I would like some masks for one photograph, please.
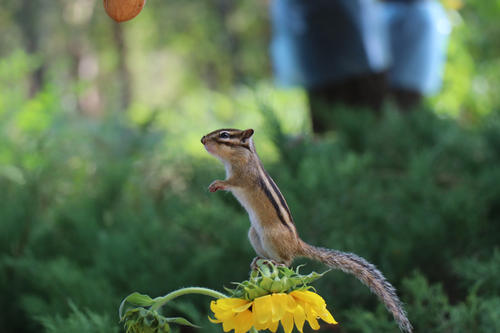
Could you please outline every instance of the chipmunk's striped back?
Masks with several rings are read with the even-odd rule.
[[[317,260],[332,268],[352,274],[371,289],[380,299],[392,314],[403,331],[411,333],[412,327],[400,302],[393,287],[375,267],[364,259],[354,254],[312,246],[302,241],[298,236],[290,210],[284,197],[281,193],[276,184],[265,170],[257,154],[252,140],[253,130],[220,129],[205,135],[201,140],[208,152],[220,159],[226,166],[226,180],[215,180],[209,187],[210,191],[224,190],[231,191],[248,213],[251,223],[249,238],[253,247],[259,256],[287,265],[291,264],[294,258],[302,256]]]
[[[259,186],[271,203],[276,211],[276,215],[279,220],[282,224],[288,228],[293,232],[296,233],[293,219],[289,208],[284,197],[273,180],[265,170],[260,162],[258,167],[259,173]]]

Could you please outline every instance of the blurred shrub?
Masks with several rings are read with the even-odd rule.
[[[68,317],[63,318],[59,315],[53,316],[41,317],[40,320],[47,333],[54,333],[77,332],[82,333],[111,333],[118,332],[119,330],[115,323],[106,315],[100,315],[90,311],[86,311],[84,312],[78,309],[74,304],[70,303],[69,305],[72,311]]]
[[[3,332],[91,332],[118,331],[117,308],[122,298],[134,290],[159,296],[173,289],[188,285],[201,285],[217,289],[246,277],[249,263],[254,254],[246,238],[249,218],[230,193],[209,194],[205,188],[212,180],[223,176],[222,165],[206,154],[190,155],[170,148],[184,143],[185,135],[169,135],[169,127],[156,126],[154,111],[136,124],[120,113],[94,120],[61,110],[57,91],[48,87],[27,103],[17,93],[0,93],[0,243],[0,326]],[[281,130],[282,123],[266,110],[263,123],[270,125],[266,133],[256,131],[257,148],[271,145],[264,137],[273,138],[276,154],[263,161],[286,196],[303,239],[314,244],[358,253],[376,264],[398,288],[417,332],[496,332],[500,323],[498,290],[500,217],[500,170],[500,123],[495,113],[473,128],[465,129],[426,110],[404,115],[388,111],[379,118],[363,111],[338,109],[331,114],[338,131],[320,139],[307,136],[291,137]],[[316,285],[340,323],[340,332],[364,332],[397,331],[395,325],[376,299],[357,280],[340,272],[332,272]],[[209,333],[219,330],[206,319],[208,299],[193,298],[168,309],[174,315],[182,313]],[[207,128],[202,132],[187,132],[187,136],[200,136],[214,128]],[[322,269],[309,263],[307,269]]]

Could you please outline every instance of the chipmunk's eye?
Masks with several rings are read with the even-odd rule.
[[[228,132],[221,132],[219,135],[220,138],[225,139],[226,139],[230,138],[230,136]]]

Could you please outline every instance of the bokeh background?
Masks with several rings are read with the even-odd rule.
[[[206,153],[199,141],[201,136],[219,127],[255,128],[255,142],[264,163],[286,197],[303,239],[314,244],[357,253],[376,264],[397,288],[417,332],[500,332],[500,323],[500,95],[497,90],[500,85],[500,0],[445,1],[452,29],[442,90],[413,112],[401,114],[389,105],[380,117],[368,111],[337,107],[331,114],[338,129],[319,138],[312,135],[304,91],[297,89],[281,90],[274,85],[269,57],[270,27],[267,0],[149,0],[141,14],[127,23],[117,24],[105,14],[100,0],[1,0],[0,11],[0,332],[121,332],[117,312],[120,301],[133,290],[158,296],[180,287],[198,285],[219,289],[246,278],[253,251],[245,237],[249,223],[245,212],[230,194],[209,194],[206,189],[212,180],[223,177],[223,167]],[[323,332],[398,332],[397,326],[372,294],[353,277],[332,271],[315,286],[341,325],[321,327]],[[182,299],[166,309],[169,315],[181,315],[202,326],[201,332],[221,332],[221,328],[207,322],[208,299],[194,296]],[[325,269],[308,261],[304,271]]]

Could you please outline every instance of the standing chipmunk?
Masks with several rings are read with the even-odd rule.
[[[253,130],[221,129],[212,132],[202,137],[201,141],[208,152],[219,159],[225,165],[226,179],[213,181],[209,187],[209,191],[225,190],[232,192],[248,213],[251,224],[248,235],[250,241],[258,256],[289,266],[295,257],[305,257],[322,262],[331,268],[338,269],[354,275],[377,295],[393,315],[401,330],[410,333],[412,332],[412,327],[400,302],[393,287],[376,267],[357,255],[313,246],[306,243],[300,239],[287,204],[283,196],[274,182],[264,168],[257,154],[252,140]]]

